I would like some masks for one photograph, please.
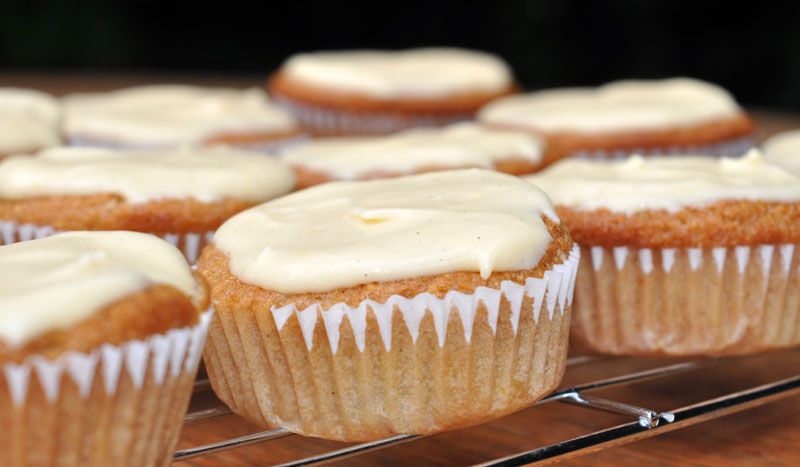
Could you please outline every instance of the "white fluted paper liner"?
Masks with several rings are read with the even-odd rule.
[[[42,238],[60,233],[60,231],[50,226],[41,226],[0,220],[0,245],[6,245],[18,242]],[[204,246],[212,242],[214,232],[206,232],[204,233],[164,233],[153,234],[172,244],[182,251],[184,255],[192,265],[196,262]]]
[[[121,345],[105,345],[89,353],[67,352],[52,360],[34,356],[20,363],[7,363],[0,366],[0,418],[4,430],[0,437],[0,465],[9,466],[42,465],[78,466],[89,465],[141,466],[170,465],[192,389],[194,379],[213,312],[209,310],[201,315],[199,323],[191,327],[174,330],[142,340],[134,340]]]
[[[756,146],[756,140],[752,137],[743,137],[711,144],[679,146],[673,146],[658,148],[635,148],[612,151],[601,150],[585,151],[578,151],[571,154],[567,157],[585,158],[588,159],[623,159],[632,155],[655,156],[672,156],[689,155],[717,157],[737,157],[745,154],[749,150]]]
[[[297,102],[283,96],[272,95],[273,101],[287,110],[300,122],[302,126],[317,135],[362,135],[394,133],[401,130],[418,127],[442,126],[453,123],[474,119],[474,114],[466,113],[456,113],[444,115],[434,114],[412,114],[374,111],[350,112],[324,107],[318,107]]]
[[[597,352],[620,354],[700,355],[743,354],[778,348],[800,345],[800,277],[797,244],[705,248],[627,248],[584,247],[584,258],[580,266],[581,280],[577,286],[573,316],[574,336]]]
[[[524,285],[506,282],[498,289],[482,287],[471,294],[451,292],[441,299],[425,293],[412,298],[393,297],[381,304],[366,300],[354,308],[341,304],[325,310],[316,305],[299,311],[292,306],[268,310],[248,309],[248,303],[221,300],[216,303],[217,314],[211,325],[204,359],[214,391],[234,412],[261,425],[283,427],[301,434],[348,441],[370,440],[401,433],[432,433],[480,423],[526,407],[556,387],[564,372],[568,342],[570,306],[580,254],[577,247],[564,263],[553,267],[541,278],[528,279]]]

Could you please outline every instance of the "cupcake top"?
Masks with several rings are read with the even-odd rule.
[[[547,90],[502,98],[489,104],[480,111],[479,120],[490,124],[525,127],[544,132],[567,132],[596,133],[658,129],[688,126],[740,115],[742,111],[730,94],[716,85],[689,78],[675,78],[660,80],[630,80],[613,82],[596,88],[571,88]]]
[[[298,54],[287,60],[282,69],[287,78],[305,83],[311,86],[345,92],[350,92],[382,99],[409,98],[438,98],[444,96],[481,92],[492,93],[504,91],[512,85],[513,79],[508,65],[497,56],[482,52],[453,48],[421,48],[398,51],[363,50],[307,53]]]
[[[120,144],[163,146],[184,143],[201,143],[220,135],[236,134],[289,132],[295,130],[295,122],[289,114],[277,107],[270,104],[265,92],[256,88],[245,90],[226,88],[211,88],[181,85],[152,85],[129,88],[107,93],[77,94],[66,96],[64,100],[65,108],[64,128],[68,135],[111,140],[115,143]]]
[[[165,284],[174,287],[200,306],[204,299],[203,288],[196,280],[187,262],[177,248],[151,235],[131,232],[71,232],[41,239],[0,246],[0,338],[8,345],[19,346],[49,331],[68,327],[85,319],[109,305],[131,294],[143,291],[153,285]]]
[[[579,159],[563,160],[543,171],[524,178],[545,191],[556,205],[581,210],[606,209],[613,212],[630,214],[643,211],[660,210],[675,212],[687,207],[701,207],[725,200],[739,200],[793,202],[800,201],[800,177],[767,162],[756,149],[739,158],[713,158],[689,156],[673,157],[648,157],[632,156],[622,161],[599,161]]]
[[[18,152],[34,150],[58,144],[60,139],[58,126],[61,114],[61,109],[56,99],[49,95],[33,90],[17,88],[0,88],[0,154],[12,154]]]
[[[426,128],[407,130],[390,136],[380,137],[351,137],[319,139],[306,144],[292,147],[281,156],[288,163],[326,174],[338,179],[358,179],[377,174],[404,174],[418,172],[433,168],[494,167],[496,162],[504,160],[522,160],[538,166],[542,158],[542,141],[535,136],[520,132],[492,130],[470,123],[462,123],[443,128]]]
[[[17,199],[53,195],[86,195],[111,193],[119,195],[129,202],[138,203],[167,198],[176,199],[191,198],[208,203],[230,198],[258,203],[289,192],[296,182],[292,170],[283,163],[264,156],[225,148],[183,148],[171,150],[117,150],[96,148],[59,147],[45,150],[31,157],[11,157],[0,162],[0,198]]]
[[[300,191],[240,213],[222,225],[215,235],[215,245],[229,256],[231,272],[242,281],[282,293],[320,292],[378,281],[388,281],[461,271],[478,272],[487,279],[493,271],[516,271],[536,267],[552,240],[542,216],[557,220],[550,201],[539,189],[515,177],[481,169],[466,169],[409,176],[395,179],[363,182],[335,182]]]
[[[781,166],[796,173],[800,173],[800,130],[795,130],[781,133],[770,138],[762,145],[765,157],[768,161]]]

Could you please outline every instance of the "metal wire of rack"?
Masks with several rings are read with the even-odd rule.
[[[734,362],[733,358],[713,358],[669,364],[617,376],[596,380],[559,390],[537,402],[536,406],[556,402],[633,417],[633,421],[518,453],[484,462],[479,466],[516,466],[572,458],[613,446],[625,444],[752,408],[787,397],[800,394],[800,374],[792,376],[667,411],[661,412],[618,401],[591,396],[586,393],[599,389],[627,385],[689,372],[710,366]],[[425,438],[427,435],[401,435],[363,443],[281,464],[282,467],[312,465],[338,461]],[[285,429],[272,429],[177,451],[173,460],[178,461],[294,435]],[[230,409],[221,404],[211,408],[187,413],[185,422],[190,423],[230,414]],[[568,367],[610,358],[608,357],[574,357],[567,362]],[[210,390],[208,379],[196,382],[195,392]]]

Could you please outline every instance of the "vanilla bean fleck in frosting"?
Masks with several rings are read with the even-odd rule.
[[[243,282],[284,293],[320,292],[377,281],[387,281],[460,271],[478,272],[486,279],[495,271],[517,271],[536,267],[552,240],[542,216],[558,221],[550,202],[541,190],[515,177],[481,169],[467,169],[410,176],[387,180],[360,182],[334,182],[303,190],[245,211],[228,220],[215,234],[215,245],[229,256],[231,272]]]

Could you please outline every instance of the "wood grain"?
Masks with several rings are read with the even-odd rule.
[[[793,397],[754,409],[631,444],[606,450],[562,463],[571,466],[660,466],[683,465],[707,466],[800,465],[800,398]],[[380,465],[462,465],[485,461],[630,421],[624,417],[556,403],[525,410],[485,425],[438,435],[351,459],[339,464],[357,466]],[[597,391],[593,395],[636,404],[659,411],[668,410],[800,373],[800,353],[793,351],[741,359],[691,373],[634,385]],[[207,85],[260,86],[262,77],[232,76],[126,74],[105,75],[74,73],[16,73],[2,72],[0,82],[5,86],[27,86],[58,94],[80,91],[98,91],[138,84],[162,82],[182,82]],[[343,447],[342,443],[292,436],[281,439],[180,462],[175,466],[266,465],[289,461]],[[181,448],[213,442],[262,430],[233,414],[185,426],[180,443]],[[568,368],[565,386],[655,366],[664,360],[615,359]],[[755,111],[761,137],[786,129],[800,128],[800,118]],[[193,409],[216,404],[210,393],[195,396]]]

